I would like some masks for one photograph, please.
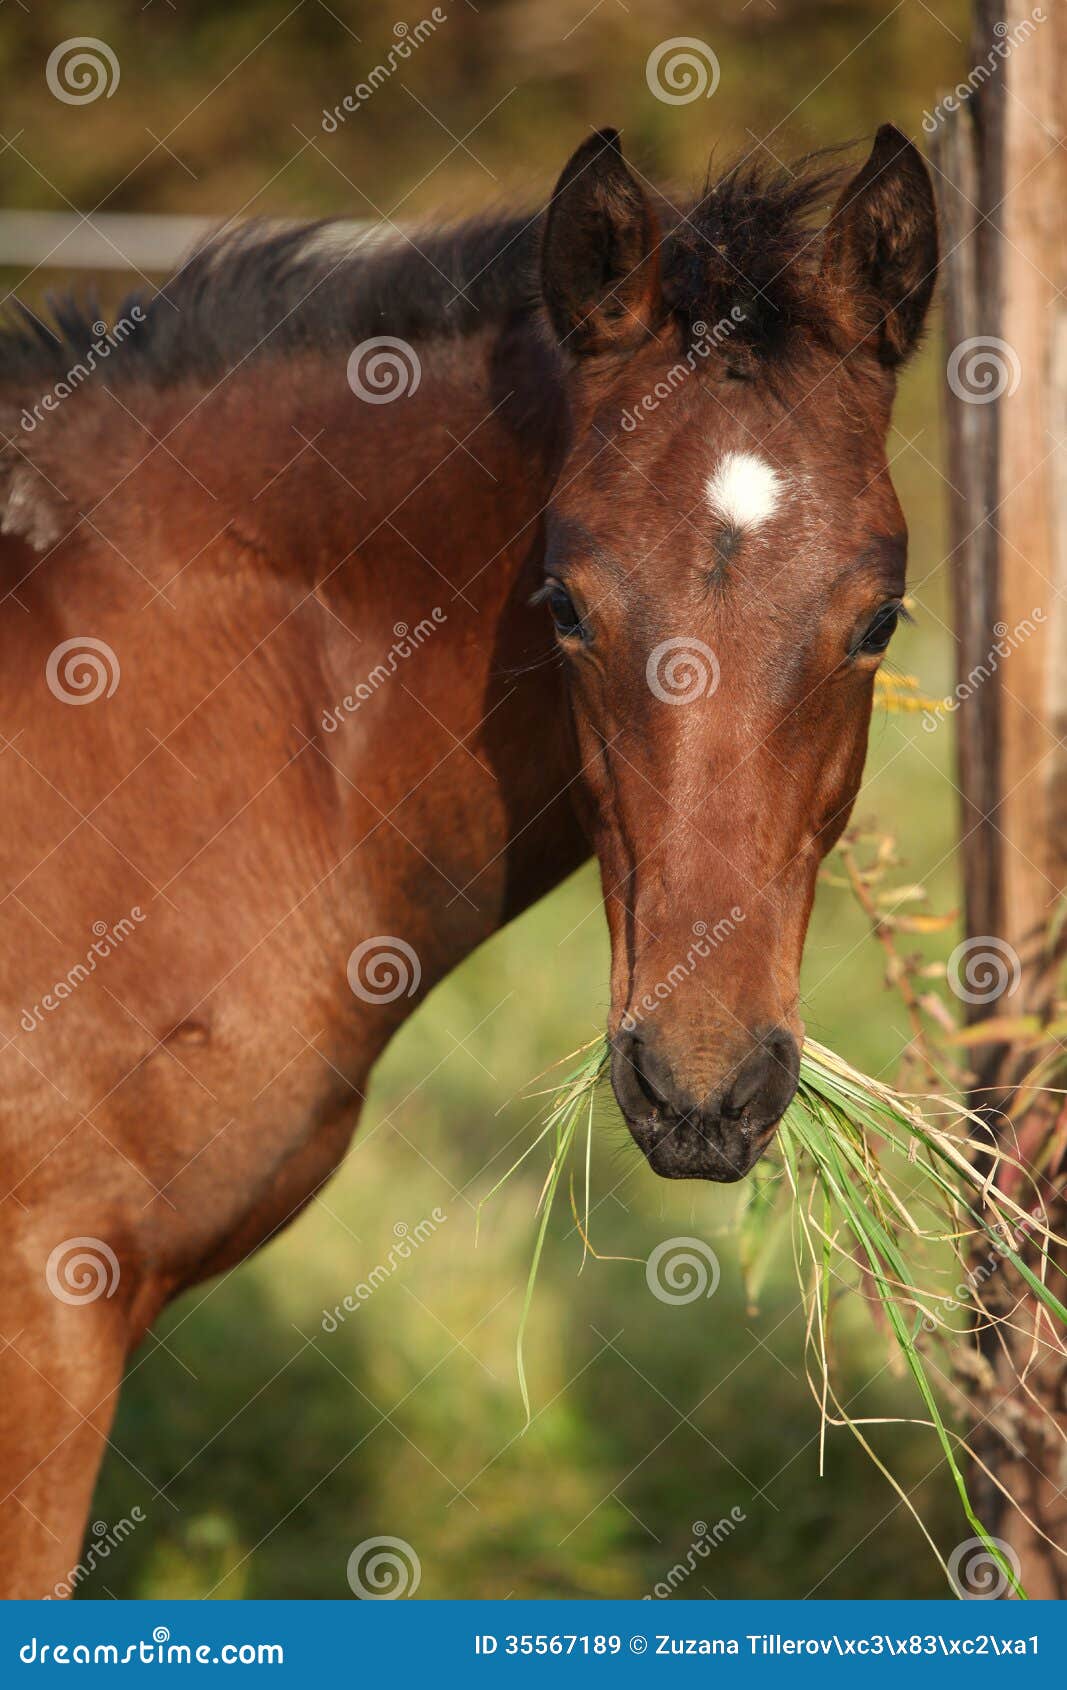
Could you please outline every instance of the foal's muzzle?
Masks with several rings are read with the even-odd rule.
[[[696,1097],[680,1083],[654,1033],[646,1029],[622,1030],[614,1037],[611,1071],[613,1089],[633,1136],[655,1172],[666,1178],[699,1178],[732,1183],[747,1174],[763,1154],[797,1087],[800,1055],[796,1040],[787,1028],[776,1026],[754,1032],[751,1045],[710,1093]]]

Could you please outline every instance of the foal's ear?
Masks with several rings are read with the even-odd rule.
[[[872,340],[881,363],[897,366],[917,345],[934,287],[938,258],[937,218],[930,175],[920,153],[895,126],[886,124],[878,130],[870,158],[845,189],[826,229],[822,275],[836,287],[860,296],[861,312],[874,318]]]
[[[593,134],[572,156],[556,185],[546,216],[541,258],[543,295],[560,344],[576,355],[628,349],[644,338],[661,313],[657,220],[649,200],[623,159],[616,130],[606,129]]]

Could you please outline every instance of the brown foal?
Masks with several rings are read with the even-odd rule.
[[[41,1596],[74,1566],[126,1358],[169,1299],[255,1250],[307,1203],[344,1157],[375,1058],[424,993],[493,932],[596,851],[611,932],[613,1085],[635,1138],[660,1174],[737,1179],[765,1149],[797,1080],[798,970],[818,862],[842,829],[861,777],[876,668],[901,608],[906,538],[884,451],[897,367],[917,342],[933,285],[937,234],[928,176],[912,145],[888,127],[851,182],[813,173],[772,179],[738,168],[685,204],[645,188],[606,130],[578,149],[545,211],[350,251],[330,229],[240,232],[199,253],[153,301],[126,309],[106,338],[71,306],[47,327],[28,317],[0,335],[3,465],[2,1191],[5,1243],[0,1262],[0,1584],[5,1595]]]

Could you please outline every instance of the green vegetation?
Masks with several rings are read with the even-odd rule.
[[[933,1431],[967,1522],[1009,1586],[1026,1596],[1015,1569],[975,1511],[968,1480],[973,1455],[966,1420],[939,1400],[952,1392],[952,1351],[967,1341],[974,1262],[984,1252],[983,1275],[989,1278],[1004,1261],[1012,1264],[1056,1325],[1067,1324],[1061,1274],[1052,1266],[1051,1249],[1061,1241],[1045,1224],[1038,1185],[1025,1181],[1022,1203],[1005,1195],[974,1164],[976,1151],[989,1152],[988,1135],[952,1098],[906,1096],[872,1079],[810,1039],[802,1051],[798,1089],[778,1133],[775,1152],[746,1179],[738,1250],[751,1300],[758,1297],[788,1222],[801,1295],[807,1315],[806,1366],[824,1430],[819,1463],[825,1461],[825,1432],[834,1427],[850,1431],[912,1515],[954,1592],[961,1588],[915,1501],[879,1453],[876,1432],[889,1418],[872,1406],[853,1412],[839,1393],[841,1304],[863,1298],[888,1335],[890,1367],[901,1367],[916,1385],[919,1414],[909,1423]],[[517,1332],[515,1365],[528,1423],[531,1409],[524,1341],[554,1206],[561,1184],[569,1187],[571,1210],[586,1253],[598,1256],[590,1241],[592,1135],[597,1092],[610,1067],[608,1043],[597,1037],[558,1073],[542,1122],[484,1201],[491,1200],[544,1144],[550,1161],[538,1200],[534,1247]],[[700,1238],[679,1237],[662,1242],[648,1257],[645,1279],[652,1294],[669,1306],[713,1297],[719,1284],[719,1259]],[[1040,1247],[1034,1271],[1020,1253],[1034,1242]],[[1021,1167],[1002,1151],[997,1160]]]

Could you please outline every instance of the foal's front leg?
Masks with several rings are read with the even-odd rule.
[[[10,1202],[4,1206],[6,1236],[0,1258],[0,1597],[41,1598],[66,1582],[79,1561],[94,1484],[117,1399],[127,1347],[128,1287],[116,1283],[117,1257],[105,1240],[61,1232],[58,1247],[53,1225],[48,1240],[23,1222],[12,1237]]]

